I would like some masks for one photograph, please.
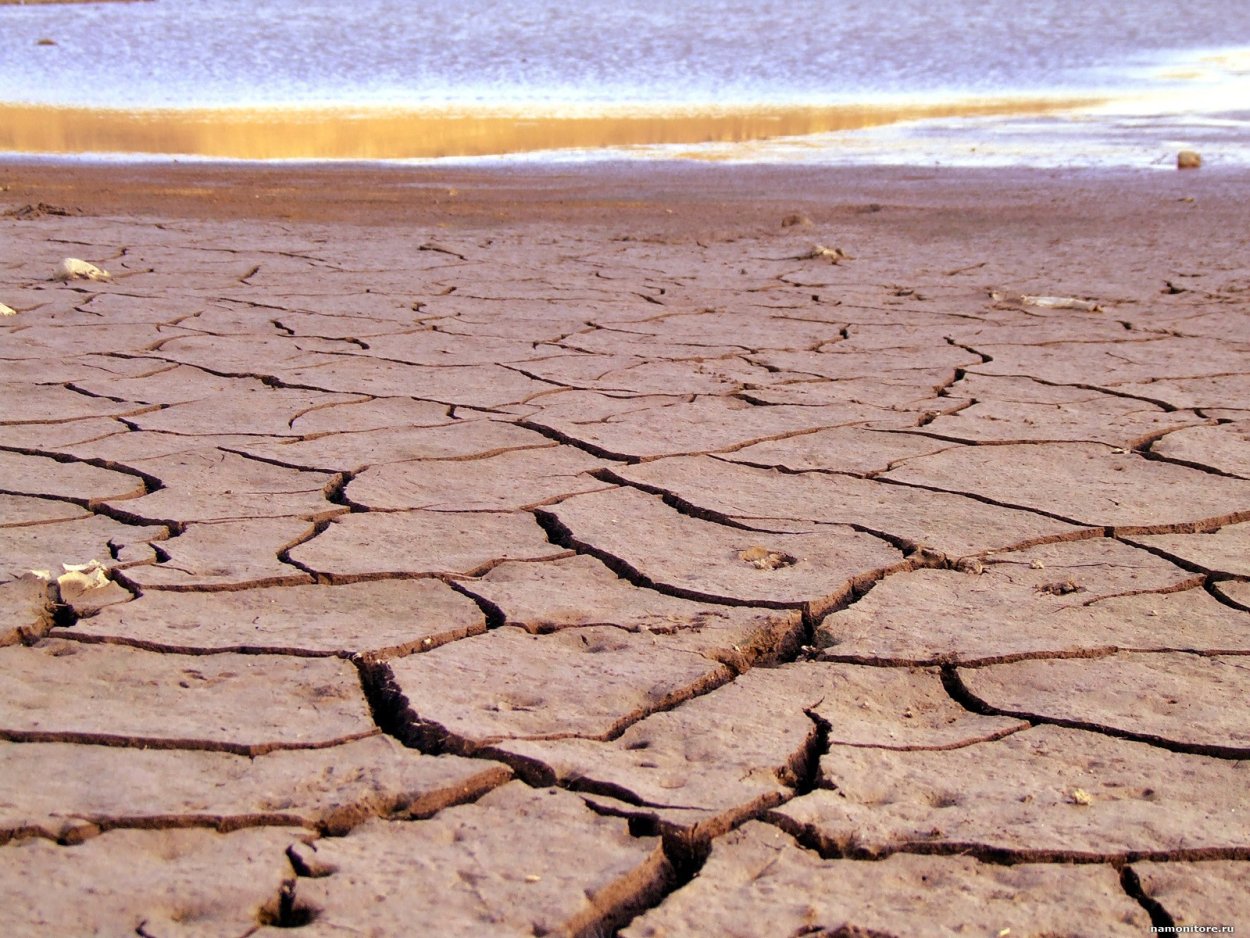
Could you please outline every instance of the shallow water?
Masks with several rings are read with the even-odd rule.
[[[1174,147],[1202,140],[1209,160],[1250,163],[1250,25],[1239,0],[1137,0],[1130,4],[1092,4],[1085,0],[755,0],[479,0],[427,0],[418,5],[397,0],[258,0],[243,14],[236,0],[156,0],[85,5],[0,6],[7,67],[0,71],[0,101],[43,107],[0,110],[0,149],[31,152],[164,152],[251,158],[423,158],[562,150],[564,158],[626,147],[633,155],[758,160],[1056,163],[1076,161],[1148,163]]]

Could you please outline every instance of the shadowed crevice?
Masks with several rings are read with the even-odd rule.
[[[588,473],[595,478],[611,485],[635,489],[642,492],[660,497],[664,504],[685,516],[739,530],[769,534],[784,534],[789,532],[768,529],[749,525],[721,512],[699,506],[664,488],[638,481],[622,476],[610,468],[601,468]]]
[[[1218,588],[1218,583],[1226,581],[1209,576],[1204,580],[1203,587],[1205,592],[1218,602],[1225,606],[1241,612],[1250,612],[1250,606],[1239,602],[1226,594]]]
[[[1163,905],[1146,893],[1138,875],[1131,866],[1125,865],[1120,868],[1120,883],[1126,894],[1139,903],[1149,916],[1156,933],[1175,934],[1176,921]]]
[[[504,626],[507,622],[507,615],[501,607],[484,596],[471,590],[461,581],[448,577],[440,577],[451,589],[475,603],[485,618],[487,631]]]
[[[277,558],[280,562],[293,568],[311,577],[313,581],[318,583],[331,582],[326,576],[313,568],[291,557],[290,552],[294,549],[311,541],[327,531],[333,522],[331,518],[314,523],[309,531],[283,546],[277,553]]]
[[[811,708],[805,708],[803,712],[813,724],[813,729],[807,740],[794,785],[794,797],[808,794],[821,787],[820,762],[831,750],[830,736],[833,725]]]
[[[408,698],[396,682],[393,671],[386,662],[369,655],[357,655],[352,660],[359,671],[361,686],[375,723],[380,731],[396,739],[403,745],[429,755],[455,754],[472,755],[472,749],[437,724],[420,718],[412,711]]]
[[[1143,458],[1153,461],[1186,468],[1211,475],[1243,481],[1250,477],[1223,470],[1208,464],[1165,455],[1153,451],[1153,444],[1168,434],[1179,430],[1191,428],[1187,426],[1173,428],[1167,431],[1155,434],[1145,440],[1141,447],[1133,447]]]
[[[598,458],[630,464],[637,464],[643,460],[639,457],[627,454],[614,452],[585,441],[579,439],[554,428],[535,421],[531,419],[521,419],[516,422],[517,426],[530,430],[556,442],[572,446]]]

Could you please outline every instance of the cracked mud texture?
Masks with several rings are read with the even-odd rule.
[[[1216,169],[1183,176],[697,167],[491,170],[11,165],[0,171],[1,199],[74,205],[80,214],[1,219],[0,301],[16,309],[0,338],[0,933],[19,935],[413,934],[688,935],[1142,935],[1151,924],[1250,924],[1250,447],[1250,272],[1243,174]],[[54,266],[70,253],[109,267],[113,282],[51,283]],[[1029,307],[1020,294],[1093,299],[1102,311]],[[102,573],[85,588],[62,572],[94,559]],[[812,240],[844,248],[850,259],[811,257]],[[801,210],[811,229],[780,225]]]

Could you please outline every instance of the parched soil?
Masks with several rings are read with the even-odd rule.
[[[1143,936],[1153,926],[1250,924],[1250,235],[1246,175],[649,166],[505,169],[28,165],[0,168],[0,349],[0,934],[247,935],[294,927],[309,935]],[[107,269],[110,280],[51,281],[67,256]]]

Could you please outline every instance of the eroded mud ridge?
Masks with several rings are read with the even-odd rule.
[[[1156,264],[1156,243],[1127,228],[1118,255],[948,240],[891,251],[888,206],[868,205],[833,220],[782,219],[716,237],[516,226],[494,231],[146,221],[58,215],[7,220],[0,300],[18,311],[0,327],[4,412],[0,428],[0,842],[0,933],[248,936],[282,927],[314,935],[1145,935],[1152,924],[1250,924],[1250,309],[1245,238],[1211,243],[1205,260]],[[111,282],[48,282],[63,256],[83,257],[111,271]],[[67,577],[62,564],[101,564]]]

